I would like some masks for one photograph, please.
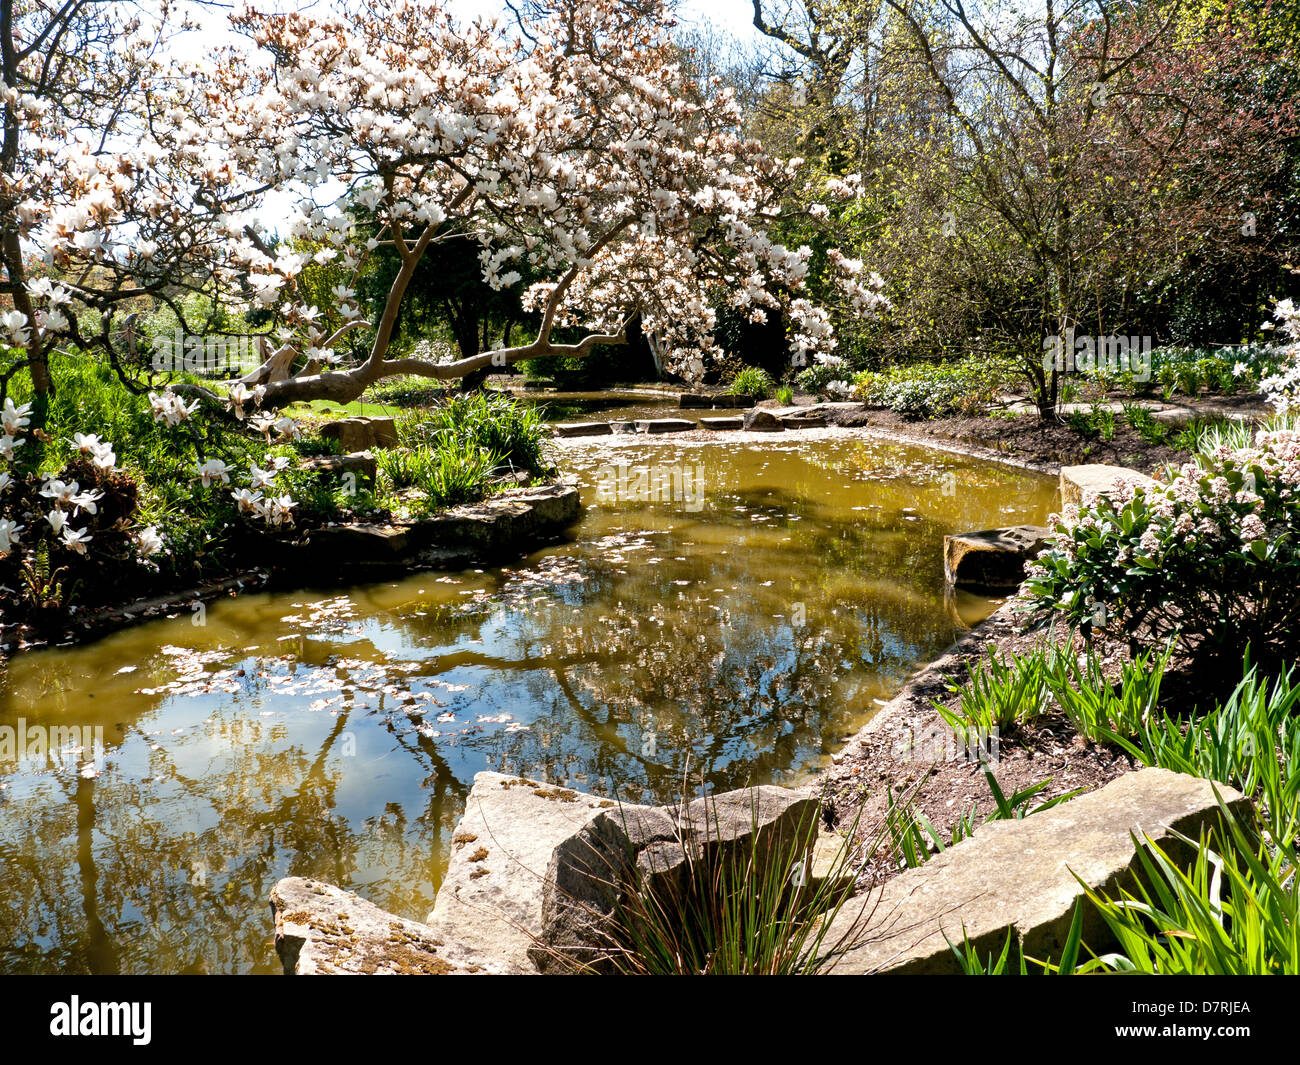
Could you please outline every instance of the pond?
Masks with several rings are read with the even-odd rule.
[[[945,596],[940,547],[944,532],[1043,520],[1055,501],[1047,478],[959,457],[877,440],[788,435],[762,444],[599,440],[565,448],[563,467],[579,479],[587,509],[568,537],[506,567],[437,574],[355,588],[251,594],[110,635],[91,645],[26,654],[10,661],[0,694],[0,722],[39,756],[42,735],[54,755],[0,760],[0,970],[7,972],[277,972],[266,898],[276,880],[292,873],[336,882],[401,915],[421,920],[434,900],[453,829],[475,772],[488,768],[524,774],[634,801],[671,800],[687,778],[721,787],[808,780],[912,671],[993,606],[988,601]]]

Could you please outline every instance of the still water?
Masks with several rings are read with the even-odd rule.
[[[486,768],[521,773],[635,801],[672,799],[686,771],[723,789],[751,782],[799,782],[814,774],[910,672],[991,608],[985,600],[945,598],[940,545],[944,532],[1043,520],[1054,503],[1053,485],[1036,475],[890,442],[788,436],[762,444],[595,440],[566,447],[560,463],[580,481],[587,510],[565,540],[501,568],[424,575],[363,587],[254,594],[212,605],[200,627],[188,612],[108,636],[93,645],[20,655],[0,678],[0,725],[51,736],[55,760],[0,760],[0,972],[276,972],[267,895],[277,879],[294,873],[333,881],[407,917],[421,919],[433,902],[453,829],[475,772]],[[94,759],[94,730],[102,730],[103,758]]]

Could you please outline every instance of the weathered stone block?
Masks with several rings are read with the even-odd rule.
[[[1024,819],[983,824],[973,837],[889,881],[864,911],[860,900],[851,900],[833,920],[824,941],[830,943],[850,935],[848,947],[831,956],[834,974],[892,973],[905,974],[956,973],[961,971],[948,942],[961,943],[964,935],[981,954],[1001,950],[1009,931],[1026,957],[1047,958],[1059,953],[1068,933],[1075,905],[1084,893],[1076,876],[1092,889],[1115,897],[1121,886],[1132,886],[1138,861],[1131,832],[1182,852],[1174,833],[1197,838],[1202,829],[1220,820],[1215,788],[1234,812],[1246,813],[1250,802],[1228,786],[1152,767],[1126,774],[1101,789]],[[1084,943],[1095,951],[1109,948],[1104,923],[1090,907],[1084,907]]]
[[[1014,591],[1024,581],[1026,565],[1044,549],[1046,540],[1052,531],[1042,526],[1022,525],[1019,526],[944,536],[945,575],[949,583],[972,591],[998,593]]]

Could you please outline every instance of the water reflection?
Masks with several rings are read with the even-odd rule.
[[[721,787],[806,778],[923,661],[951,640],[962,624],[943,587],[939,544],[947,530],[1042,519],[1052,502],[1051,486],[1039,477],[892,444],[810,439],[747,449],[730,445],[598,441],[568,450],[565,465],[580,476],[589,510],[567,541],[505,568],[434,575],[348,590],[250,595],[211,607],[201,628],[187,614],[110,636],[94,645],[23,656],[11,663],[0,699],[0,728],[101,727],[106,749],[101,767],[72,751],[60,763],[0,762],[0,968],[7,972],[274,971],[266,897],[276,878],[293,873],[334,880],[403,915],[421,918],[433,901],[449,839],[474,773],[485,767],[520,772],[638,801],[670,799],[688,767]],[[706,505],[693,513],[677,502],[595,502],[598,470],[609,463],[699,464],[705,479]],[[989,605],[969,599],[958,605],[970,619]]]

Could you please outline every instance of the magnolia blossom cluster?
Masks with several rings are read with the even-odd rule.
[[[231,495],[240,513],[257,519],[274,528],[294,523],[292,511],[296,503],[288,493],[277,494],[277,479],[289,466],[290,460],[282,456],[271,458],[266,468],[250,467],[250,486],[232,489]],[[215,484],[230,485],[232,469],[224,460],[211,459],[196,466],[196,475],[205,489]]]
[[[104,494],[103,490],[84,489],[77,480],[64,480],[55,474],[47,472],[42,475],[38,497],[48,501],[44,521],[60,546],[81,555],[86,555],[87,547],[94,538],[83,521],[79,528],[76,521],[84,515],[95,516]],[[30,404],[16,405],[7,397],[0,419],[4,434],[0,441],[5,458],[12,458],[15,450],[25,442],[15,435],[30,424]],[[98,435],[76,433],[72,440],[79,454],[87,457],[95,468],[106,475],[116,470],[117,457],[111,443],[100,439]],[[19,545],[26,526],[8,517],[0,518],[0,557],[6,557]],[[138,531],[133,539],[141,558],[146,559],[162,550],[163,542],[156,528],[151,526]],[[0,471],[0,504],[13,483],[12,475],[7,471]]]
[[[1261,390],[1277,412],[1285,416],[1295,411],[1300,404],[1300,309],[1296,308],[1292,300],[1286,299],[1277,303],[1273,312],[1287,341],[1283,349],[1285,359],[1277,373],[1263,379],[1260,384]],[[1264,328],[1270,329],[1279,328],[1268,322]]]

